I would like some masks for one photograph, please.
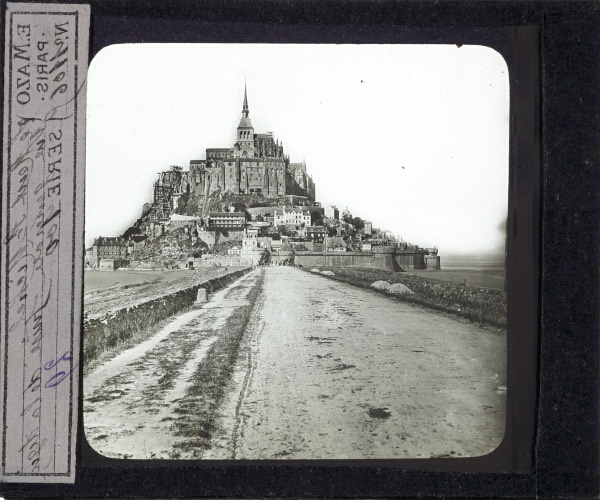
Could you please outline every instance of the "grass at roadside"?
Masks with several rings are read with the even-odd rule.
[[[441,311],[451,313],[478,323],[491,325],[502,328],[506,328],[507,322],[507,310],[506,293],[496,290],[460,285],[429,279],[424,277],[373,269],[324,267],[316,266],[321,271],[332,271],[334,275],[328,278],[365,288],[390,296],[402,301],[421,305]],[[405,295],[399,295],[380,290],[376,290],[370,286],[377,281],[386,281],[392,284],[400,283],[408,287],[415,294]]]
[[[83,365],[83,375],[85,384],[85,377],[96,369],[123,352],[149,339],[173,320],[173,317],[167,317],[156,323],[143,329],[138,329],[128,337],[124,339],[118,339],[115,343],[110,345],[106,344],[97,352],[95,357],[90,359],[86,359]]]
[[[209,447],[210,438],[214,429],[214,420],[216,411],[223,397],[225,388],[232,374],[238,354],[239,346],[251,316],[254,303],[262,288],[263,277],[261,273],[258,283],[247,296],[248,304],[238,307],[228,318],[225,325],[221,328],[217,334],[219,338],[212,346],[192,377],[190,386],[185,397],[174,412],[179,415],[172,426],[176,436],[188,438],[176,444],[173,458],[179,458],[181,453],[199,455],[201,451]]]

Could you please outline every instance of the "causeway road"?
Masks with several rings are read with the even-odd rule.
[[[100,453],[110,456],[136,458],[269,459],[330,459],[464,457],[485,455],[497,447],[503,438],[506,415],[506,332],[443,314],[292,267],[258,268],[228,287],[212,295],[204,307],[177,315],[172,322],[144,343],[99,366],[84,379],[84,427],[89,443]],[[176,420],[193,407],[202,388],[193,381],[198,367],[222,337],[220,330],[231,315],[238,314],[244,306],[248,317],[229,372],[210,417],[210,429],[204,428],[204,442],[182,432]],[[161,390],[164,367],[169,368],[169,385]]]

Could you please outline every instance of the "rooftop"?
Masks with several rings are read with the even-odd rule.
[[[99,237],[95,239],[93,246],[126,246],[126,245],[122,238],[120,237]]]
[[[243,116],[238,127],[239,128],[253,128],[250,118],[244,117]]]
[[[242,212],[211,212],[210,215],[211,218],[220,217],[233,217],[237,218],[241,217],[245,217],[245,214]]]
[[[177,214],[172,214],[170,218],[173,221],[192,221],[201,220],[201,216],[188,216]]]

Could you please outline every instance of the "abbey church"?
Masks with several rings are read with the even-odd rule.
[[[218,194],[232,194],[236,195],[257,194],[266,197],[276,197],[288,195],[306,196],[311,201],[315,201],[315,186],[311,177],[306,173],[306,163],[291,163],[288,156],[284,153],[283,145],[270,132],[262,134],[255,133],[249,114],[247,92],[245,87],[242,115],[236,134],[237,141],[232,148],[206,148],[206,160],[190,160],[188,180],[192,191],[200,192],[205,195]]]

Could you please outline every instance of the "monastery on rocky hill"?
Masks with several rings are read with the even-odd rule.
[[[306,171],[306,163],[291,163],[284,151],[282,143],[274,139],[272,132],[261,134],[255,133],[249,115],[247,92],[245,88],[242,116],[236,132],[237,141],[232,148],[206,148],[206,159],[190,160],[189,171],[185,171],[180,167],[172,166],[170,170],[159,174],[159,178],[154,185],[154,199],[149,215],[152,221],[167,221],[177,210],[178,199],[183,195],[202,197],[224,195],[257,195],[269,198],[275,198],[291,195],[306,197],[310,203],[316,200],[315,185],[311,177]]]
[[[291,194],[305,196],[314,202],[315,198],[315,187],[311,177],[307,174],[305,162],[299,163],[290,163],[289,157],[285,155],[282,143],[275,140],[272,133],[259,134],[255,133],[249,115],[247,92],[245,88],[242,116],[237,129],[237,141],[232,148],[206,148],[206,160],[190,160],[189,179],[191,184],[199,187],[203,193],[260,194],[266,197],[276,197]]]

